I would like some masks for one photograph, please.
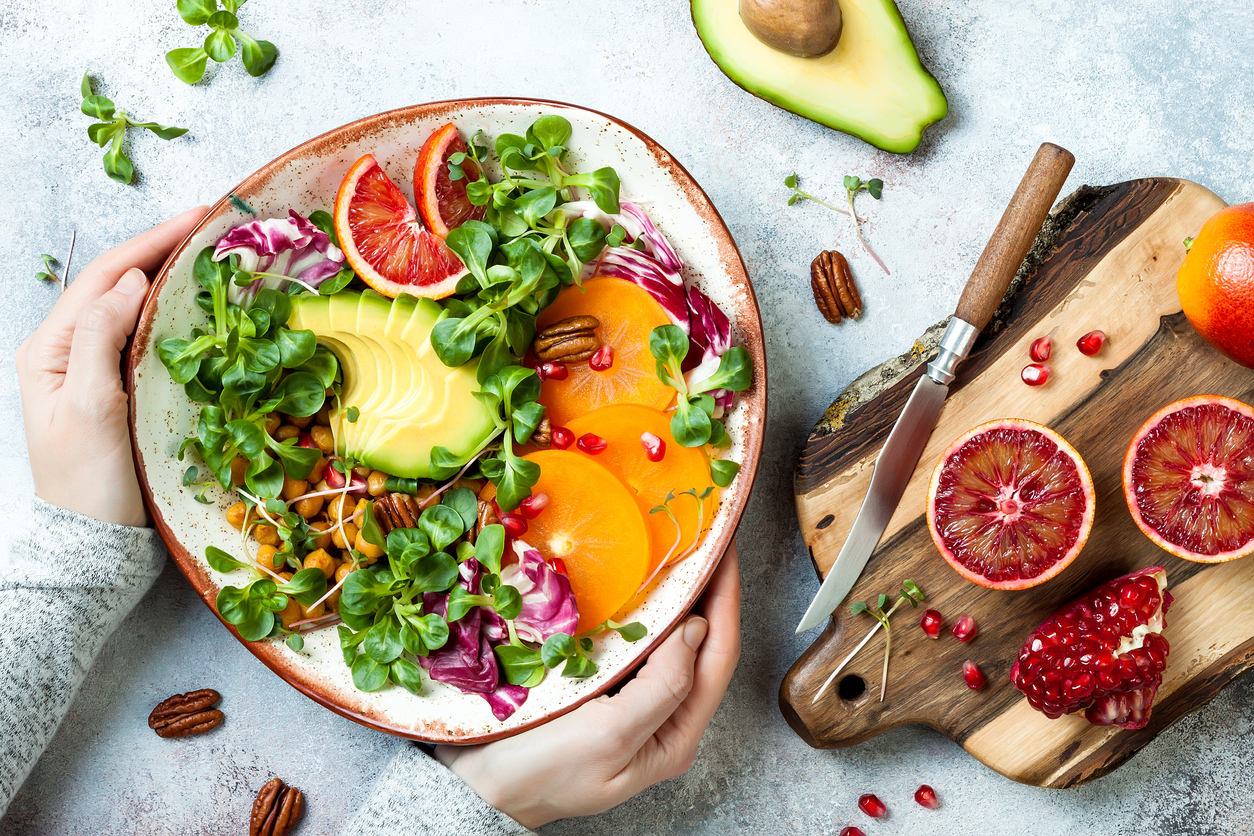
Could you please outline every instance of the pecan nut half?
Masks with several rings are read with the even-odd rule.
[[[422,512],[418,501],[415,497],[399,492],[395,492],[390,495],[386,494],[375,499],[376,517],[384,536],[396,528],[411,528],[416,527],[418,518]]]
[[[176,694],[159,703],[150,714],[148,724],[162,738],[179,738],[206,732],[220,725],[225,717],[221,711],[211,707],[222,699],[218,691],[211,689],[202,689],[182,694]]]
[[[530,443],[542,449],[547,449],[551,447],[552,435],[552,426],[550,420],[546,414],[541,420],[532,434],[530,438]]]
[[[862,311],[862,303],[846,259],[840,252],[833,250],[821,252],[811,263],[811,285],[816,304],[823,315],[831,324],[839,323],[843,317],[858,318]]]
[[[303,793],[298,789],[286,786],[279,778],[272,778],[260,790],[254,803],[250,817],[249,836],[286,836],[292,829],[303,812]]]
[[[501,523],[493,500],[478,499],[478,505],[477,520],[472,530],[470,539],[472,543],[477,542],[478,536],[483,529],[491,525]]]
[[[601,340],[595,335],[595,329],[601,325],[597,317],[582,315],[567,318],[554,323],[537,332],[532,346],[534,355],[542,362],[561,362],[569,364],[586,361],[601,348]]]

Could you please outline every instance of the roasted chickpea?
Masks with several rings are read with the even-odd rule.
[[[328,401],[315,415],[315,423],[328,428],[331,422],[330,413],[333,408],[332,402]]]
[[[299,603],[293,598],[289,596],[287,605],[278,615],[284,627],[290,629],[292,624],[303,617],[303,609]]]
[[[312,484],[319,484],[322,486],[314,488],[317,490],[324,490],[328,489],[323,480],[329,463],[328,458],[320,457],[311,469],[308,480]]]
[[[329,521],[323,520],[319,520],[310,523],[310,529],[319,532],[327,532],[316,537],[314,541],[315,548],[320,549],[326,549],[331,546],[331,539],[330,529],[332,525]]]
[[[282,423],[282,421],[277,413],[269,413],[266,418],[265,425],[265,430],[267,434],[273,436]]]
[[[462,477],[455,482],[453,488],[465,487],[469,489],[477,495],[481,491],[486,480]]]
[[[319,602],[311,607],[300,606],[303,618],[316,618],[325,614],[325,602]]]
[[[353,473],[364,478],[368,477],[371,471],[370,467],[363,465],[359,465],[353,468]]]
[[[314,422],[314,415],[300,417],[282,414],[282,417],[286,423],[289,423],[301,429],[305,429],[311,426]]]
[[[350,548],[349,544],[354,542],[358,535],[358,529],[353,523],[344,523],[342,526],[342,535],[339,525],[332,529],[332,541],[338,548],[345,549]]]
[[[342,517],[349,517],[352,499],[345,494],[338,494],[331,499],[327,506],[327,518],[333,522],[339,521]]]
[[[298,480],[285,476],[282,489],[282,497],[289,502],[297,497],[301,496],[307,492],[309,484],[307,480]]]
[[[301,429],[293,425],[285,423],[278,427],[273,436],[277,441],[282,441],[299,436]]]
[[[343,581],[349,574],[357,569],[352,560],[348,559],[338,566],[335,573],[335,580],[337,584]]]
[[[320,548],[310,553],[304,558],[303,568],[316,568],[321,570],[328,579],[334,575],[337,567],[336,562],[325,549]]]
[[[389,477],[385,472],[375,470],[371,472],[367,479],[367,486],[368,492],[371,496],[376,497],[383,495],[386,491],[386,481]]]
[[[256,560],[259,565],[272,571],[278,571],[286,566],[286,553],[280,552],[274,545],[261,545],[258,549]]]
[[[255,540],[262,545],[278,546],[281,540],[275,527],[267,524],[261,524],[256,526],[252,529],[252,533]]]
[[[384,550],[380,547],[366,541],[363,536],[359,531],[354,540],[354,548],[364,556],[365,562],[369,565],[375,562],[384,554]]]
[[[310,434],[314,442],[324,455],[331,455],[334,451],[335,447],[333,434],[329,427],[320,425],[316,425],[310,430]]]
[[[242,530],[244,524],[248,515],[248,509],[247,504],[241,501],[234,504],[226,511],[226,518],[229,524],[233,526],[236,530]]]
[[[230,466],[232,483],[237,487],[245,484],[245,474],[249,464],[248,460],[240,456],[236,456],[232,461]]]
[[[308,520],[318,515],[323,508],[325,497],[318,496],[298,500],[293,506],[296,513],[305,519]]]
[[[365,510],[369,501],[363,498],[357,500],[353,510],[353,516],[360,515],[364,516]]]

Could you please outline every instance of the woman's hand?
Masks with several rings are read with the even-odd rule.
[[[133,464],[127,426],[127,397],[121,382],[120,354],[134,327],[149,283],[145,273],[153,273],[208,211],[202,207],[187,211],[93,260],[70,284],[40,327],[19,347],[16,357],[28,451],[37,496],[52,504],[105,522],[134,526],[146,525],[147,518]]]
[[[740,582],[734,541],[724,556],[701,602],[702,615],[692,615],[657,648],[634,678],[613,697],[601,697],[537,729],[494,743],[471,747],[437,746],[436,757],[470,785],[482,799],[531,829],[559,818],[594,814],[613,807],[655,783],[683,774],[694,761],[699,741],[724,696],[740,655]]]

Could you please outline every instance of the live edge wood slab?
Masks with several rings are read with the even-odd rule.
[[[1122,457],[1135,430],[1158,408],[1185,396],[1212,392],[1254,403],[1254,373],[1223,358],[1196,334],[1182,315],[1175,288],[1175,276],[1185,252],[1182,241],[1225,203],[1191,181],[1155,177],[1097,189],[1084,187],[1061,203],[1042,231],[993,321],[963,366],[904,496],[865,572],[817,640],[790,669],[780,688],[781,711],[795,731],[812,747],[848,747],[903,724],[924,724],[944,733],[989,767],[1016,781],[1051,788],[1076,786],[1113,770],[1180,717],[1200,707],[1254,662],[1254,608],[1232,603],[1254,598],[1254,557],[1214,566],[1184,562],[1158,549],[1134,525],[1124,501],[1121,480]],[[1096,520],[1086,547],[1073,564],[1054,579],[1029,591],[990,591],[963,580],[938,554],[927,531],[925,508],[928,479],[943,450],[966,429],[1002,417],[1023,417],[1054,427],[1082,453],[1096,486]],[[1156,563],[1166,566],[1174,600],[1164,634],[1172,648],[1148,727],[1135,731],[1093,726],[1071,715],[1052,721],[1031,708],[1009,681],[1009,669],[1028,634],[1066,601],[1108,579]],[[909,352],[863,375],[842,394],[810,435],[800,456],[794,485],[800,528],[818,573],[825,577],[859,511],[875,457],[940,337],[940,324],[927,332]],[[816,702],[814,696],[827,676],[874,624],[869,615],[850,616],[849,603],[896,591],[904,578],[914,579],[946,620],[941,640],[929,640],[917,624],[922,610],[897,610],[886,701],[879,702],[884,637],[877,634]],[[1018,378],[1032,340],[1047,333],[1053,337],[1052,376],[1044,387],[1027,387]],[[1074,342],[1092,329],[1105,330],[1109,339],[1095,358],[1079,354]],[[965,645],[948,632],[953,620],[966,612],[977,620],[980,633]],[[989,684],[977,693],[964,685],[960,667],[967,658],[980,664]]]

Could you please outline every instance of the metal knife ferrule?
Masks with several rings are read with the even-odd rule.
[[[947,385],[955,379],[954,369],[967,356],[980,332],[978,328],[954,315],[950,320],[939,343],[937,356],[927,365],[927,375],[940,384]]]

